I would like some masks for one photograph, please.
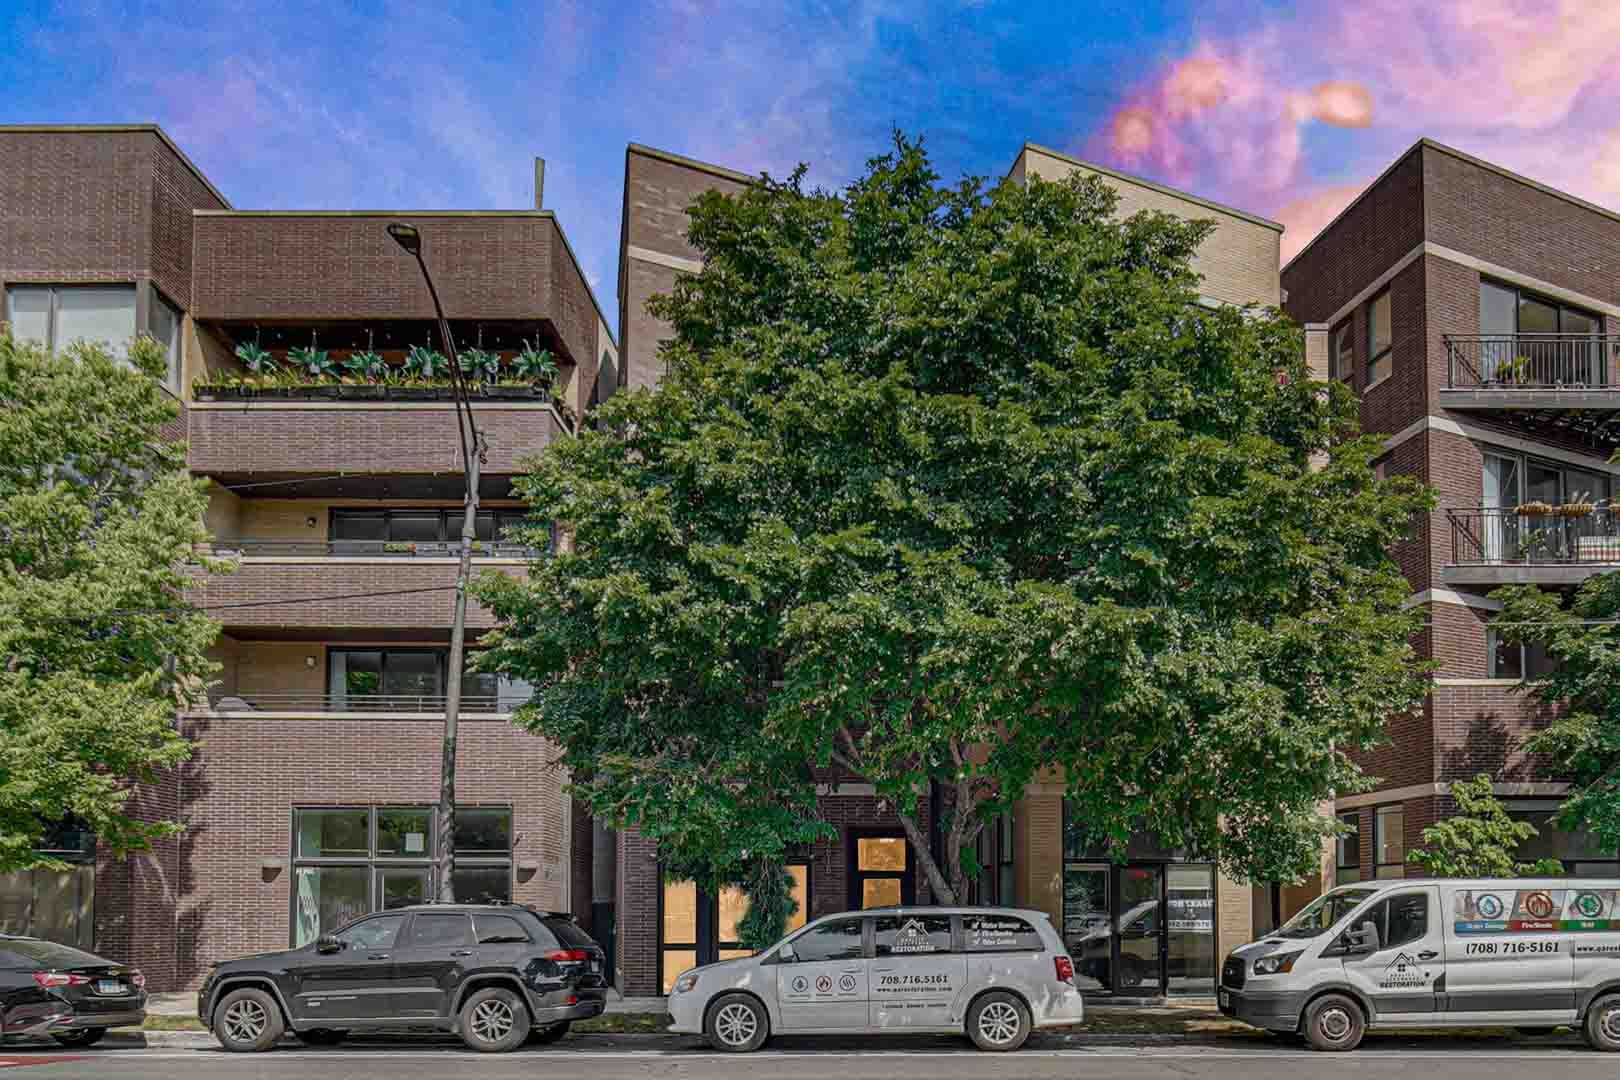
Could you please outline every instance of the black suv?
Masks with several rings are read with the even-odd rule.
[[[526,1041],[551,1042],[565,1034],[573,1020],[599,1016],[605,1007],[604,953],[569,915],[506,904],[424,904],[368,915],[301,948],[215,964],[198,993],[198,1016],[228,1051],[262,1051],[272,1048],[287,1029],[306,1044],[333,1044],[351,1032],[426,1028],[456,1032],[472,1050],[491,1052],[512,1050]]]

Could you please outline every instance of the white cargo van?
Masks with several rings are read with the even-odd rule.
[[[1561,1025],[1577,1026],[1596,1050],[1620,1051],[1620,879],[1533,878],[1529,879],[1386,880],[1343,886],[1319,897],[1286,924],[1263,939],[1235,950],[1223,965],[1217,999],[1223,1013],[1270,1030],[1302,1033],[1315,1049],[1338,1051],[1356,1048],[1367,1029],[1503,1026],[1540,1033]]]

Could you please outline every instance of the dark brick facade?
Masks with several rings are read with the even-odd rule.
[[[1550,456],[1585,455],[1586,467],[1600,467],[1606,455],[1551,431],[1539,432],[1510,416],[1449,411],[1441,398],[1449,380],[1446,335],[1478,334],[1481,277],[1499,276],[1531,292],[1579,294],[1559,298],[1593,310],[1620,302],[1620,218],[1426,140],[1406,153],[1284,269],[1285,309],[1299,321],[1352,327],[1355,357],[1354,387],[1362,396],[1362,429],[1400,439],[1380,461],[1387,475],[1415,476],[1436,491],[1438,505],[1393,552],[1414,593],[1443,588],[1443,568],[1454,561],[1449,510],[1478,507],[1483,497],[1483,452],[1495,443],[1523,454],[1527,440]],[[1555,782],[1547,764],[1523,753],[1523,738],[1547,722],[1549,711],[1502,682],[1490,680],[1486,633],[1490,609],[1451,602],[1424,602],[1428,622],[1416,641],[1422,658],[1436,662],[1436,684],[1421,713],[1390,719],[1390,744],[1359,759],[1383,790],[1429,788],[1486,771],[1505,784]],[[1378,385],[1367,386],[1368,305],[1387,287],[1391,300],[1393,374]],[[1450,797],[1429,794],[1405,800],[1407,849],[1419,842],[1422,826],[1446,814]],[[1366,810],[1364,837],[1371,837],[1371,808]],[[1606,329],[1614,333],[1618,321],[1610,315]],[[1370,842],[1362,851],[1370,872]]]

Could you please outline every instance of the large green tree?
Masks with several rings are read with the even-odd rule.
[[[1539,859],[1532,863],[1518,862],[1516,855],[1523,842],[1539,834],[1535,826],[1513,819],[1494,794],[1491,776],[1482,773],[1469,780],[1453,782],[1449,789],[1457,805],[1457,813],[1422,830],[1423,846],[1408,853],[1407,860],[1433,876],[1479,878],[1563,875],[1563,864],[1555,859]]]
[[[1298,331],[1276,312],[1204,305],[1189,259],[1213,226],[1149,212],[1118,220],[1115,193],[1096,179],[940,185],[920,145],[901,139],[843,192],[805,190],[801,173],[696,201],[689,234],[705,265],[652,307],[674,329],[660,386],[611,398],[580,438],[551,446],[517,486],[539,515],[571,525],[574,550],[535,564],[526,582],[489,578],[480,591],[502,622],[486,662],[538,685],[519,721],[561,744],[578,793],[599,813],[639,828],[678,869],[735,879],[826,830],[816,813],[816,781],[839,777],[872,784],[899,816],[936,899],[961,898],[977,833],[1042,775],[1063,783],[1090,840],[1119,848],[1138,829],[1248,876],[1291,878],[1315,866],[1325,830],[1320,801],[1364,784],[1348,754],[1377,740],[1388,715],[1419,703],[1403,580],[1386,554],[1428,497],[1410,483],[1374,479],[1375,442],[1353,435],[1353,404],[1341,389],[1310,380]],[[919,801],[931,789],[943,811],[937,852]]]
[[[207,500],[184,470],[184,447],[165,438],[161,429],[178,415],[178,406],[159,388],[165,365],[161,351],[147,339],[134,345],[127,362],[91,345],[74,346],[59,357],[13,339],[0,326],[0,871],[52,863],[33,849],[52,827],[71,819],[95,831],[102,847],[120,856],[179,828],[129,806],[137,785],[187,758],[190,746],[175,728],[176,709],[197,699],[213,666],[204,656],[218,629],[181,597],[195,543],[207,539],[201,523]]]
[[[1592,576],[1569,597],[1526,585],[1497,590],[1493,595],[1504,603],[1493,623],[1504,640],[1516,645],[1531,644],[1543,647],[1555,663],[1550,675],[1524,683],[1525,695],[1548,706],[1554,719],[1527,739],[1526,749],[1545,756],[1552,774],[1570,779],[1572,785],[1559,812],[1559,825],[1573,831],[1590,830],[1608,849],[1620,848],[1620,624],[1620,572]]]

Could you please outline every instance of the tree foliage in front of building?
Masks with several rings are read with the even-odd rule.
[[[1494,878],[1537,876],[1562,876],[1565,870],[1560,860],[1543,858],[1530,863],[1518,861],[1516,854],[1524,841],[1539,834],[1532,824],[1514,820],[1494,795],[1492,778],[1483,772],[1471,780],[1452,782],[1450,792],[1457,805],[1457,813],[1422,830],[1423,847],[1408,852],[1407,859],[1433,877]]]
[[[1547,756],[1547,774],[1567,778],[1571,783],[1557,818],[1562,829],[1590,832],[1610,852],[1620,847],[1620,625],[1620,572],[1587,578],[1566,605],[1557,594],[1529,586],[1513,586],[1493,593],[1504,605],[1493,622],[1504,641],[1514,645],[1540,645],[1554,663],[1551,673],[1523,684],[1529,698],[1544,704],[1553,715],[1552,721],[1526,739],[1525,750]]]
[[[159,386],[166,367],[161,349],[144,338],[132,347],[128,364],[91,345],[74,346],[59,357],[13,339],[0,328],[0,872],[54,863],[37,848],[54,825],[70,820],[95,832],[100,846],[118,856],[142,849],[179,828],[165,817],[178,809],[136,805],[138,786],[188,758],[189,744],[176,729],[176,708],[195,699],[214,666],[205,656],[218,628],[181,598],[194,544],[206,539],[202,521],[207,500],[185,471],[184,446],[164,439],[161,429],[178,415],[178,406]]]
[[[526,582],[488,578],[480,593],[502,623],[485,662],[538,685],[520,721],[561,744],[578,792],[598,814],[637,829],[682,871],[746,881],[755,866],[832,832],[817,810],[817,783],[869,783],[898,817],[936,900],[963,897],[978,832],[1040,782],[1063,783],[1089,838],[1120,852],[1137,829],[1244,877],[1291,879],[1315,867],[1329,824],[1317,811],[1323,799],[1364,786],[1349,754],[1380,739],[1386,717],[1420,702],[1404,582],[1387,553],[1429,497],[1409,481],[1374,478],[1375,442],[1354,436],[1354,404],[1342,389],[1311,381],[1297,329],[1276,312],[1203,305],[1189,259],[1213,226],[1149,212],[1118,220],[1116,194],[1097,179],[941,187],[921,146],[901,138],[842,193],[764,178],[734,196],[706,193],[692,209],[690,235],[706,266],[652,306],[675,330],[661,352],[669,371],[656,389],[617,395],[597,410],[595,428],[548,448],[517,486],[539,516],[572,524],[575,550],[535,564]],[[925,812],[933,790],[942,815],[937,857]]]

